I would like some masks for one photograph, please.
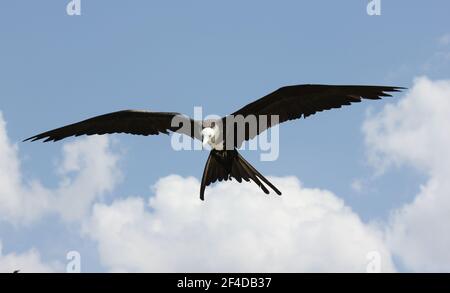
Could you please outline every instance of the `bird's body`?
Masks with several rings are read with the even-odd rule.
[[[281,196],[280,191],[242,157],[237,150],[243,142],[253,138],[272,126],[291,120],[309,116],[321,111],[337,108],[359,102],[363,99],[370,99],[374,100],[389,96],[388,92],[397,92],[404,88],[385,86],[321,85],[296,85],[281,88],[247,105],[235,112],[220,119],[199,121],[191,119],[178,113],[168,112],[155,112],[136,110],[127,110],[115,112],[95,117],[36,135],[25,140],[32,140],[57,141],[72,136],[114,133],[124,133],[142,135],[154,135],[162,133],[177,132],[202,141],[204,146],[210,145],[211,149],[202,177],[200,192],[200,197],[203,201],[206,186],[217,181],[229,180],[233,178],[239,182],[252,180],[266,193],[270,193],[265,184]]]

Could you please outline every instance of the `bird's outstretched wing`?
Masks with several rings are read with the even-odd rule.
[[[57,141],[72,136],[117,133],[124,133],[138,135],[156,135],[162,133],[168,134],[169,131],[181,133],[201,140],[201,123],[200,123],[178,113],[160,112],[155,112],[136,110],[124,110],[122,111],[114,112],[98,116],[76,123],[65,126],[36,135],[26,139],[23,141],[34,141],[44,139],[44,142],[51,141]]]
[[[348,105],[359,102],[363,99],[369,99],[374,100],[391,96],[388,92],[397,92],[403,89],[402,87],[384,86],[338,85],[317,85],[308,84],[283,87],[247,105],[230,115],[233,116],[242,115],[244,118],[254,114],[258,120],[258,128],[256,132],[246,130],[243,138],[235,138],[234,142],[236,147],[240,147],[243,141],[251,139],[273,125],[278,124],[270,118],[271,115],[277,115],[279,123],[303,117],[305,118],[318,112]],[[259,121],[258,117],[265,114],[267,118],[267,125],[259,125]]]

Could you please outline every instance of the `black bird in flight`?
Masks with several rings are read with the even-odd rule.
[[[174,112],[156,112],[137,110],[126,110],[105,114],[36,135],[24,140],[31,140],[58,141],[67,137],[85,135],[117,133],[125,133],[137,135],[156,135],[162,133],[177,132],[202,141],[204,145],[210,145],[212,149],[207,160],[202,178],[200,190],[200,199],[204,200],[205,187],[217,181],[230,180],[234,178],[239,182],[253,180],[267,195],[269,191],[263,182],[281,196],[280,191],[242,157],[237,150],[244,141],[251,139],[270,127],[283,122],[301,118],[305,118],[318,112],[356,103],[364,99],[374,100],[392,96],[388,92],[397,92],[405,88],[389,86],[335,85],[319,85],[307,84],[283,87],[247,105],[228,116],[215,120],[208,120],[198,121]],[[237,117],[247,118],[251,116],[258,117],[267,117],[264,124],[261,119],[255,119],[256,123],[255,127],[235,123],[227,125],[227,119]]]

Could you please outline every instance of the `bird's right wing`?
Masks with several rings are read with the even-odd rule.
[[[245,129],[245,137],[234,138],[234,146],[240,147],[243,141],[251,139],[265,130],[270,127],[283,122],[309,116],[322,111],[340,107],[360,102],[364,99],[375,100],[391,96],[390,92],[397,92],[403,89],[402,87],[384,86],[342,85],[322,85],[307,84],[283,87],[245,106],[232,114],[230,117],[240,116],[244,117],[254,116],[257,118],[265,115],[267,119],[267,125],[259,125],[259,119],[257,130],[252,132]],[[272,121],[272,115],[277,115],[278,121]],[[224,118],[224,124],[227,118],[228,116]]]
[[[44,139],[44,142],[51,141],[57,141],[72,136],[118,133],[124,133],[138,135],[156,135],[162,133],[168,134],[169,132],[175,132],[184,134],[197,139],[201,140],[201,122],[196,121],[179,113],[159,112],[155,112],[136,110],[125,110],[114,112],[98,116],[79,122],[41,133],[26,139],[23,141],[34,141]]]

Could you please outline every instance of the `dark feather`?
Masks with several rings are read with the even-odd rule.
[[[72,136],[118,133],[124,133],[138,135],[156,135],[162,133],[167,134],[170,132],[178,132],[201,140],[201,123],[195,121],[178,113],[160,112],[154,112],[135,110],[124,110],[98,116],[76,123],[45,132],[31,137],[24,140],[25,141],[29,140],[34,141],[44,139],[44,142],[51,141],[57,141]],[[181,124],[172,127],[172,121],[176,116]]]
[[[392,96],[387,92],[397,92],[403,89],[402,87],[382,86],[365,86],[343,85],[296,85],[281,88],[247,105],[230,115],[235,116],[242,115],[244,118],[250,115],[254,115],[258,118],[262,115],[267,115],[270,121],[270,115],[278,115],[279,123],[303,117],[307,117],[321,111],[337,108],[359,102],[363,99],[370,99],[374,100]],[[274,122],[269,124],[267,128],[265,125],[259,125],[256,134],[246,131],[245,136],[241,138],[236,137],[236,132],[234,135],[234,147],[240,147],[243,141],[251,139],[265,130],[270,127],[276,124]],[[223,122],[225,126],[227,122]]]
[[[200,199],[204,200],[205,187],[217,181],[226,181],[235,178],[238,182],[242,182],[242,180],[248,181],[253,180],[266,194],[270,194],[267,188],[262,182],[266,184],[271,188],[279,195],[282,193],[267,179],[252,166],[235,150],[228,150],[222,151],[212,150],[206,163],[202,178],[200,190]]]

